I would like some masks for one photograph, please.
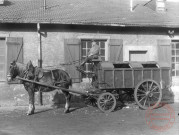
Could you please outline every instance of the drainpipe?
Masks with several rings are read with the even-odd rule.
[[[38,67],[41,68],[42,68],[42,43],[41,38],[40,27],[40,23],[37,23],[37,29],[39,41],[38,50]],[[38,99],[39,99],[38,102],[39,100],[39,105],[43,105],[42,98],[42,93],[39,89],[38,96],[39,94]]]
[[[130,11],[133,12],[133,0],[130,0]]]
[[[46,10],[46,0],[43,0],[43,9]]]

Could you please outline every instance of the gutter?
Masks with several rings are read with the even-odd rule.
[[[155,24],[143,23],[139,24],[135,23],[128,24],[130,23],[106,23],[90,22],[62,22],[52,21],[52,19],[46,19],[46,21],[42,20],[38,19],[40,20],[35,19],[33,20],[20,20],[20,18],[15,19],[13,18],[8,18],[4,19],[0,19],[0,23],[16,23],[20,24],[21,23],[25,23],[23,24],[27,23],[38,24],[36,23],[45,24],[59,24],[76,25],[85,25],[100,26],[104,26],[121,27],[153,27],[170,28],[179,28],[179,24]]]

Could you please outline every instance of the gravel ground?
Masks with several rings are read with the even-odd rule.
[[[174,111],[174,123],[170,128],[163,131],[158,131],[151,129],[149,125],[147,125],[146,120],[146,110],[139,109],[137,105],[131,103],[121,109],[120,106],[117,110],[108,114],[102,113],[98,108],[92,107],[88,107],[83,104],[73,104],[70,113],[66,114],[63,113],[63,105],[58,108],[53,108],[50,106],[37,106],[35,114],[30,116],[26,116],[27,106],[15,107],[0,107],[0,135],[125,135],[154,135],[152,134],[159,135],[179,135],[179,115],[178,117],[179,109],[179,103],[168,104]],[[164,106],[157,109],[153,112],[159,113],[163,113],[166,105]],[[166,124],[167,120],[165,121],[159,121],[153,124]]]

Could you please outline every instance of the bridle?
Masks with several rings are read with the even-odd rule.
[[[12,65],[11,63],[10,68],[10,74],[9,75],[13,81],[14,77],[15,79],[14,75],[15,77],[15,72],[17,69],[17,65]]]
[[[10,75],[7,76],[10,76],[12,80],[15,78],[15,77],[16,72],[15,74],[16,70],[18,73],[18,70],[16,69],[18,69],[16,64],[12,65],[11,63],[10,68]],[[28,68],[24,70],[23,75],[24,75],[23,77],[25,80],[28,76],[29,70],[29,66]]]

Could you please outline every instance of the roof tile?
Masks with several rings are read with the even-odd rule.
[[[130,0],[46,0],[46,9],[43,8],[43,0],[6,0],[4,5],[0,5],[0,22],[6,23],[10,22],[21,23],[48,23],[71,24],[79,24],[102,25],[115,25],[138,26],[149,26],[172,27],[179,27],[179,3],[173,3],[167,2],[166,5],[167,11],[164,13],[159,13],[148,8],[143,5],[143,1],[139,0],[139,7],[138,5],[132,13],[130,10]]]

